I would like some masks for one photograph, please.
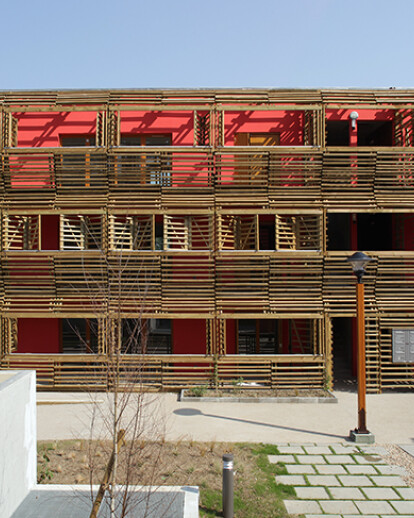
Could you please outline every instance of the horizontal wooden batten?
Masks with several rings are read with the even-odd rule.
[[[156,390],[176,390],[197,384],[212,384],[217,378],[221,387],[233,386],[233,382],[241,377],[246,381],[259,383],[258,389],[279,388],[292,388],[299,385],[306,388],[321,388],[323,383],[324,358],[318,355],[240,356],[227,356],[216,359],[212,357],[192,355],[139,356],[127,355],[122,357],[120,369],[120,381],[127,383],[131,388],[131,381],[136,384],[136,389],[141,390],[142,386]],[[37,369],[37,385],[39,390],[111,390],[111,370],[116,365],[107,358],[97,355],[51,355],[14,354],[4,357],[0,363],[2,368],[21,369]]]

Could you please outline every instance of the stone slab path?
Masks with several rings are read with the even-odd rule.
[[[308,444],[299,445],[289,444],[278,445],[278,455],[269,455],[269,461],[276,464],[281,463],[285,465],[286,474],[276,476],[276,483],[294,486],[296,499],[283,501],[289,514],[301,515],[310,518],[414,518],[414,489],[408,486],[402,477],[406,474],[404,468],[388,465],[381,456],[387,454],[386,449],[376,446],[356,446],[349,443],[326,445]]]

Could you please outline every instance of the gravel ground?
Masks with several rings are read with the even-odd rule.
[[[403,450],[399,447],[395,445],[385,445],[385,447],[389,453],[384,458],[388,464],[403,467],[408,472],[407,476],[402,476],[409,486],[414,487],[414,457],[410,455]]]

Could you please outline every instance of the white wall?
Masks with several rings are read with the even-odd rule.
[[[36,466],[37,462],[36,443],[36,384],[35,371],[0,371],[0,517],[7,518],[12,514],[29,492],[36,484]]]

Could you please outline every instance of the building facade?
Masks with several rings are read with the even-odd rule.
[[[230,384],[239,378],[267,387],[331,387],[336,373],[356,371],[355,280],[345,258],[360,249],[372,257],[365,277],[366,303],[367,388],[374,393],[386,388],[414,387],[414,232],[414,90],[221,90],[127,90],[0,92],[1,146],[1,368],[36,368],[40,389],[107,388],[108,343],[118,343],[125,369],[139,367],[148,388],[165,389],[213,383]]]

